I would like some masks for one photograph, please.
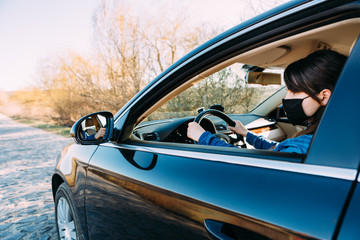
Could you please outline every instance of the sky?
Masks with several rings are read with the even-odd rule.
[[[73,49],[78,52],[86,52],[90,46],[91,30],[91,19],[94,10],[99,2],[95,0],[0,0],[0,86],[0,90],[17,90],[31,85],[35,80],[36,67],[39,61],[57,51],[64,51],[67,49]]]
[[[92,33],[92,18],[96,8],[102,0],[0,0],[0,91],[8,91],[21,90],[37,85],[36,69],[40,61],[49,57],[54,54],[68,51],[72,51],[81,54],[86,54],[91,51]],[[240,22],[239,12],[245,13],[250,1],[261,4],[262,9],[270,8],[281,3],[285,2],[285,0],[197,0],[131,0],[130,3],[143,10],[153,11],[165,2],[170,2],[174,7],[175,12],[178,8],[175,6],[185,6],[190,15],[194,21],[204,21],[216,23],[220,22],[224,25],[234,26],[234,22]],[[246,16],[247,19],[252,16]]]

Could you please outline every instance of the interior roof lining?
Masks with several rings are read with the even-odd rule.
[[[354,18],[331,24],[311,30],[285,38],[259,47],[234,57],[215,66],[201,73],[201,77],[205,78],[222,69],[235,63],[242,63],[251,64],[252,58],[259,56],[257,52],[267,53],[274,49],[281,47],[290,47],[290,51],[286,54],[277,59],[272,63],[267,63],[265,67],[274,66],[285,68],[288,64],[306,56],[312,52],[317,50],[317,43],[321,42],[330,45],[331,49],[339,52],[345,55],[349,55],[350,52],[360,33],[360,18]],[[304,41],[315,43],[306,51],[303,49],[296,49],[292,48],[292,44],[301,48],[300,43]],[[340,44],[347,40],[344,36],[344,34],[351,35],[352,35],[351,43],[345,47]],[[330,35],[336,40],[338,44],[336,44],[330,39],[322,39],[327,36]],[[333,34],[334,31],[339,32],[343,32],[343,34]],[[257,66],[264,67],[263,65],[257,63]],[[282,63],[286,60],[287,64]],[[322,35],[324,37],[318,37]]]

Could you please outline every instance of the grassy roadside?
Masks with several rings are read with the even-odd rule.
[[[69,127],[64,126],[60,126],[54,123],[41,121],[39,120],[28,119],[19,117],[11,117],[12,119],[16,121],[30,126],[33,127],[45,130],[46,131],[56,134],[66,137],[70,137],[70,135],[69,133],[71,128]]]

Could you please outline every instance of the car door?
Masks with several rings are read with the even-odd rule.
[[[90,235],[99,236],[134,238],[141,236],[146,239],[165,239],[169,236],[173,239],[199,239],[206,238],[206,228],[215,236],[229,235],[230,236],[248,234],[255,237],[272,238],[288,238],[295,236],[330,239],[335,228],[351,186],[354,171],[329,167],[309,165],[293,162],[291,157],[260,157],[253,155],[236,156],[219,153],[217,154],[165,148],[136,145],[118,145],[106,144],[98,149],[93,157],[89,168],[86,194],[87,216]],[[134,161],[148,161],[148,167],[139,167]],[[222,228],[229,228],[223,234]]]

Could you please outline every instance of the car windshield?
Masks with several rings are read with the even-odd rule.
[[[270,96],[283,87],[283,81],[281,81],[281,85],[277,84],[270,85],[250,84],[246,83],[246,74],[248,69],[253,66],[244,64],[236,63],[213,74],[179,94],[163,105],[156,111],[147,117],[146,121],[168,119],[191,116],[197,115],[197,110],[200,108],[208,109],[212,105],[218,104],[224,107],[224,112],[228,114],[237,114],[248,113]],[[282,74],[283,70],[279,69],[264,69],[263,72],[268,72]]]

